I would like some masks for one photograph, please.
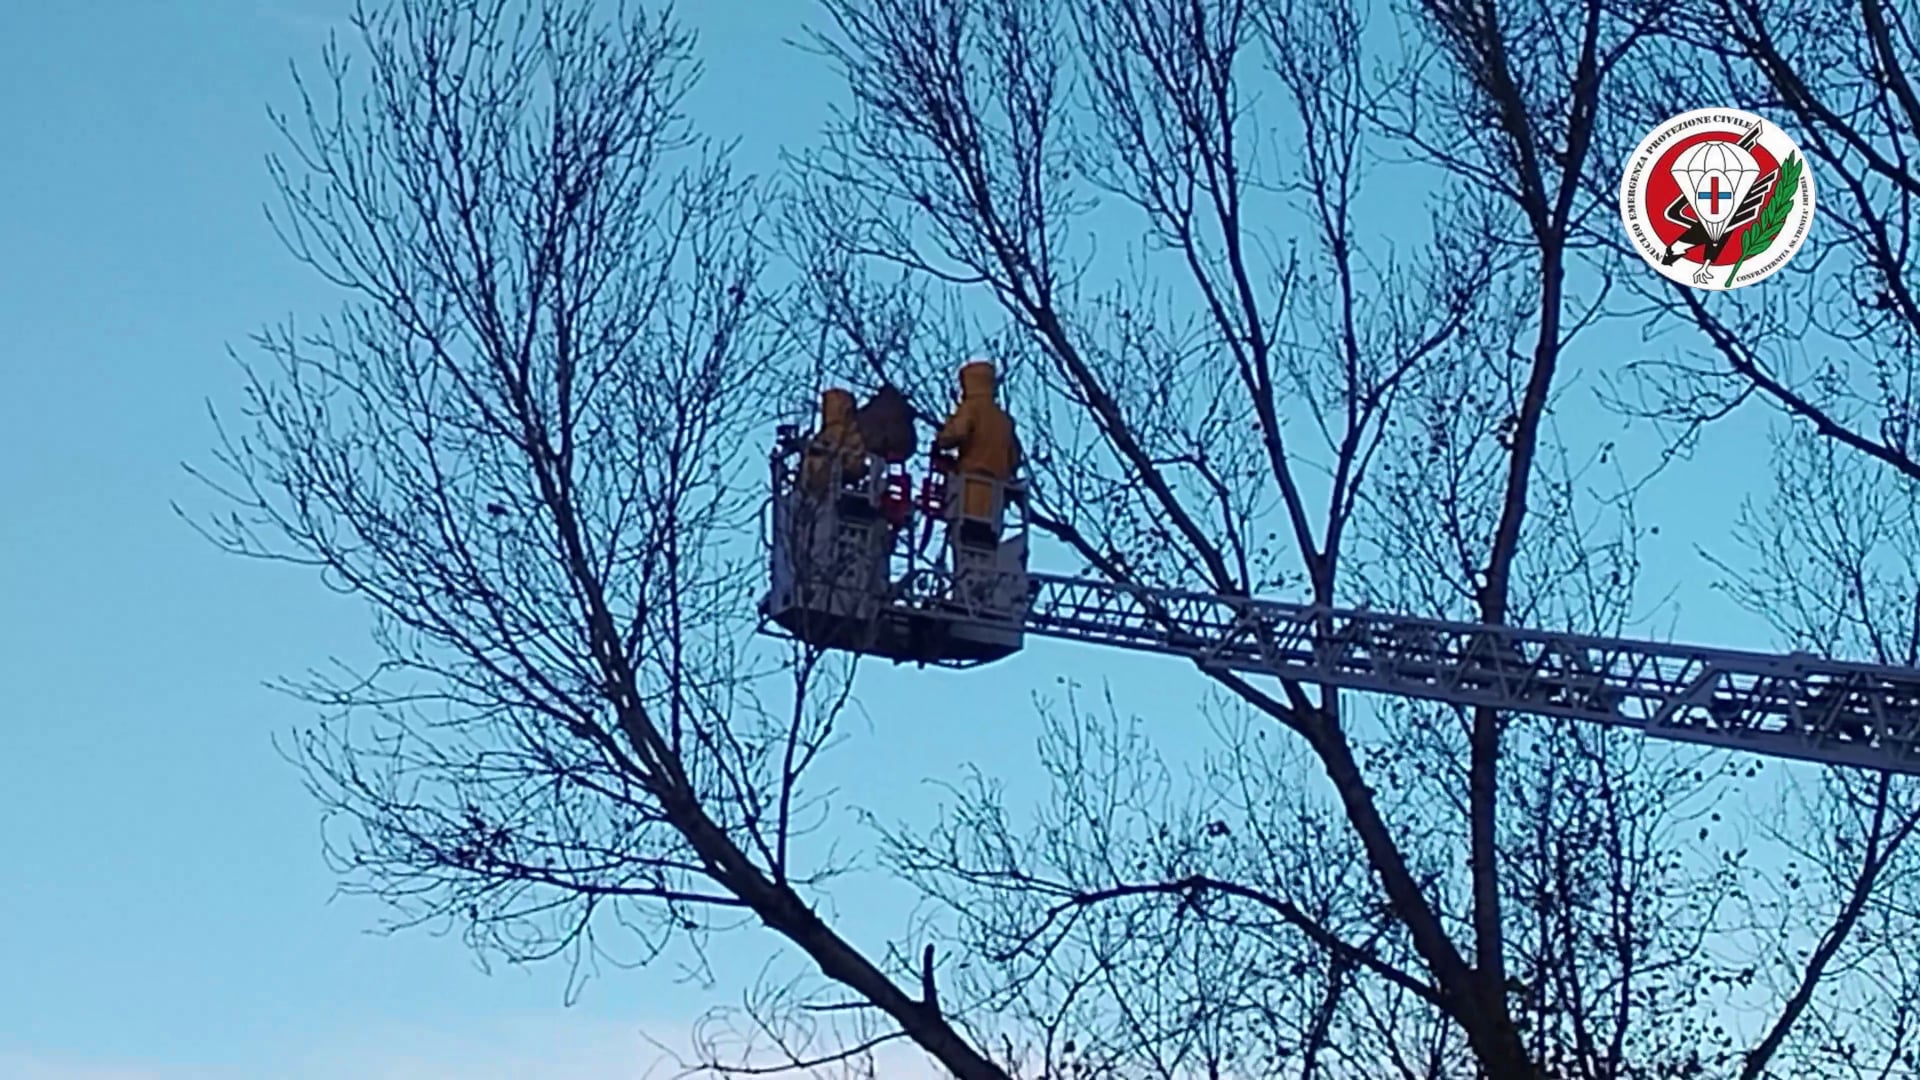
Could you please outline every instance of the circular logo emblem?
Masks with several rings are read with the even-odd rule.
[[[1620,210],[1630,241],[1648,263],[1668,279],[1697,288],[1723,291],[1753,284],[1778,271],[1804,243],[1814,210],[1814,185],[1797,145],[1777,127],[1753,114],[1731,109],[1704,109],[1671,118],[1648,135],[1629,158],[1620,189]]]

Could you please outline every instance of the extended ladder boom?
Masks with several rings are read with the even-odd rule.
[[[1653,736],[1817,762],[1920,774],[1920,670],[1821,660],[1805,654],[1778,655],[1516,629],[1174,590],[1147,589],[1047,574],[1031,574],[1027,633],[1184,657],[1208,666],[1376,692],[1625,726]]]
[[[928,506],[928,519],[953,518],[949,549],[930,565],[892,569],[899,538],[877,465],[855,483],[830,473],[817,493],[798,485],[797,448],[789,438],[772,459],[771,586],[761,608],[769,623],[817,647],[845,649],[904,662],[963,664],[987,662],[1014,654],[1026,633],[1188,658],[1206,667],[1252,672],[1358,690],[1634,728],[1655,737],[1829,764],[1920,774],[1920,670],[1787,655],[1696,647],[1455,622],[1188,591],[1146,588],[1028,571],[1024,515],[1006,532],[1000,513],[955,517]],[[1023,505],[1003,482],[990,479],[997,508]]]

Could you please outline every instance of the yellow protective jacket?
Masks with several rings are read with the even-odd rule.
[[[817,494],[825,492],[830,478],[832,461],[838,459],[843,482],[858,479],[866,473],[868,456],[855,417],[855,399],[848,390],[831,387],[822,393],[820,427],[809,442],[803,474],[803,482],[807,490]]]
[[[975,360],[960,368],[961,400],[934,438],[935,447],[957,449],[957,469],[960,474],[984,474],[1004,483],[1012,479],[1020,464],[1020,449],[1011,417],[994,400],[996,377],[992,364]],[[984,518],[991,515],[993,498],[989,485],[963,482],[962,510],[967,516]]]

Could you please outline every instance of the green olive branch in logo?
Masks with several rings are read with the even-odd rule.
[[[1741,253],[1723,286],[1730,287],[1744,263],[1770,246],[1781,232],[1794,205],[1794,195],[1802,170],[1802,163],[1796,153],[1790,155],[1779,167],[1777,180],[1755,221],[1741,235]]]

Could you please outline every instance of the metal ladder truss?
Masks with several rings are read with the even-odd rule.
[[[1821,660],[1802,653],[1779,655],[1517,629],[1175,590],[1150,589],[1048,574],[1030,574],[1026,633],[1191,659],[1204,667],[1255,673],[1358,690],[1628,727],[1661,738],[1806,761],[1920,774],[1920,670]]]

